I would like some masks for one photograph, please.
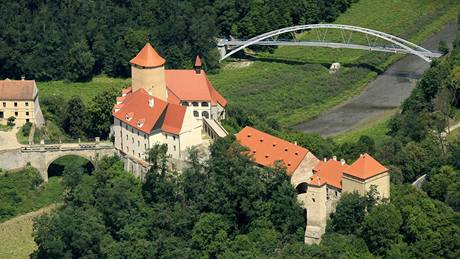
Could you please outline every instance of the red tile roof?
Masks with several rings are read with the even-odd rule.
[[[369,154],[365,153],[364,155],[360,155],[360,157],[349,167],[343,173],[363,180],[364,180],[388,171],[390,169],[388,169],[382,165],[371,156]]]
[[[4,80],[0,80],[0,100],[34,100],[38,92],[36,87],[35,80],[13,80],[8,79]]]
[[[142,49],[130,62],[131,64],[135,64],[139,66],[148,67],[156,67],[164,65],[165,61],[155,50],[150,43],[146,43],[146,44]]]
[[[179,105],[169,103],[167,107],[164,121],[162,126],[162,130],[166,132],[174,134],[179,135],[182,127],[184,117],[186,112],[186,108]]]
[[[237,134],[236,133],[236,138],[242,146],[249,148],[249,154],[253,156],[256,163],[265,166],[270,166],[274,165],[276,161],[282,161],[286,167],[289,177],[293,174],[309,151],[306,149],[279,138],[258,130],[251,127],[246,127]]]
[[[127,124],[145,133],[149,134],[166,109],[168,104],[160,99],[154,97],[149,95],[144,89],[140,89],[128,95],[127,95],[123,103],[118,105],[115,105],[113,113],[113,116]],[[154,102],[153,108],[149,106],[149,100],[153,98]],[[144,121],[143,125],[139,127],[138,123],[140,120]],[[119,111],[115,111],[116,108],[119,108]]]
[[[165,76],[166,78],[166,83],[168,90],[168,101],[169,99],[170,92],[176,96],[170,98],[172,101],[176,99],[176,97],[181,101],[206,101],[211,102],[212,105],[216,105],[218,103],[224,107],[227,105],[227,100],[220,95],[212,86],[207,77],[204,71],[198,74],[195,70],[166,70]]]
[[[321,160],[313,170],[314,174],[310,180],[309,184],[313,185],[320,186],[326,183],[327,184],[336,188],[342,189],[342,184],[341,182],[344,171],[350,167],[346,163],[342,164],[342,162],[332,159],[325,162]]]

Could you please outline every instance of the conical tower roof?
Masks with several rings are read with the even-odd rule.
[[[165,61],[155,50],[150,43],[146,43],[146,44],[142,49],[130,62],[132,64],[145,67],[156,67],[164,65]]]

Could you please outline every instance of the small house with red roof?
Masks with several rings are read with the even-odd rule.
[[[194,69],[190,70],[167,70],[164,66],[166,61],[148,42],[131,61],[132,85],[122,91],[122,95],[118,97],[112,112],[114,119],[112,130],[115,141],[115,146],[131,165],[126,166],[129,171],[139,171],[136,162],[147,160],[147,152],[154,144],[166,144],[168,148],[168,155],[173,158],[180,159],[184,157],[184,151],[193,146],[202,144],[208,140],[203,139],[202,133],[218,131],[213,137],[225,135],[225,131],[218,122],[225,117],[225,108],[228,102],[213,87],[202,69],[201,59],[197,56]],[[208,126],[205,132],[204,125]]]

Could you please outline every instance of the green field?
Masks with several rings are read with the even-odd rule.
[[[33,219],[38,216],[51,210],[55,207],[55,205],[51,205],[36,211],[23,215],[19,216],[5,222],[0,223],[0,258],[6,259],[29,258],[29,255],[35,250],[36,246],[32,236],[33,230]]]
[[[273,54],[267,53],[259,53],[249,66],[239,67],[231,63],[218,74],[210,76],[212,83],[232,104],[250,111],[257,111],[268,117],[272,117],[286,125],[293,125],[314,117],[328,109],[346,100],[361,90],[380,72],[401,56],[376,53],[370,53],[365,51],[302,47],[280,47]],[[360,26],[392,33],[418,43],[440,29],[449,22],[454,20],[459,9],[457,1],[449,0],[389,0],[385,1],[369,0],[362,0],[355,4],[344,14],[339,17],[336,23]],[[330,74],[328,70],[329,65],[334,62],[341,62],[344,67],[338,74]],[[300,35],[301,38],[317,37],[315,32]],[[341,35],[329,33],[327,40]],[[354,40],[362,41],[366,38],[355,35]]]
[[[62,81],[38,82],[37,86],[40,92],[40,97],[44,98],[55,95],[59,96],[65,99],[68,99],[73,96],[76,95],[80,96],[85,103],[89,104],[93,97],[104,90],[113,88],[117,90],[120,90],[130,84],[130,79],[114,78],[110,78],[106,76],[102,75],[103,76],[94,77],[92,81],[83,83],[77,83]]]
[[[64,188],[59,177],[51,177],[48,182],[36,187],[32,185],[35,177],[41,178],[35,168],[27,167],[17,171],[9,171],[0,173],[0,222],[4,221],[8,219],[49,205],[55,203],[61,199],[64,191]]]

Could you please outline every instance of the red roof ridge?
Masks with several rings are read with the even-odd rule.
[[[344,171],[344,173],[360,179],[365,180],[372,177],[389,171],[389,169],[384,166],[367,153],[361,155],[348,169]]]
[[[246,147],[249,149],[249,153],[253,155],[255,162],[264,166],[270,166],[274,165],[276,161],[282,161],[286,167],[288,175],[292,175],[309,152],[306,148],[301,147],[282,139],[248,126],[235,135],[241,145]],[[290,147],[288,152],[285,149],[286,145]],[[277,145],[273,146],[276,141]]]
[[[134,58],[130,60],[130,63],[133,64],[140,66],[147,67],[156,67],[164,65],[165,61],[165,59],[160,56],[152,46],[150,43],[146,43],[145,45],[140,51]]]

